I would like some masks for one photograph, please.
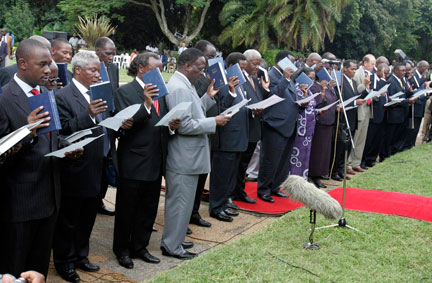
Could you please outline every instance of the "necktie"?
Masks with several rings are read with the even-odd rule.
[[[255,92],[256,90],[253,80],[252,75],[247,76],[249,77],[249,81],[251,85]]]
[[[158,117],[160,114],[160,108],[158,100],[154,100],[153,103],[156,110]]]
[[[30,91],[33,95],[37,95],[40,94],[39,90],[35,89],[33,89]]]
[[[400,85],[403,90],[403,85],[401,80],[399,80]]]

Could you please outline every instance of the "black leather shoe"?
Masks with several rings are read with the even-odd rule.
[[[162,255],[177,258],[183,260],[188,260],[193,258],[197,256],[197,254],[186,251],[182,254],[178,255],[174,255],[169,253],[168,252],[164,247],[161,247],[162,253]]]
[[[134,258],[138,258],[143,260],[144,261],[149,263],[153,263],[155,264],[160,263],[160,259],[152,255],[146,250],[142,252],[133,256]]]
[[[129,256],[122,256],[117,258],[118,261],[120,266],[121,266],[128,269],[132,269],[134,266],[134,264],[132,260]]]
[[[338,174],[335,174],[330,178],[337,181],[342,181],[343,180]]]
[[[364,164],[368,167],[372,167],[376,165],[376,162],[367,162]]]
[[[229,208],[237,210],[240,208],[234,203],[233,202],[232,198],[228,198],[226,206]]]
[[[75,266],[76,268],[89,272],[95,272],[99,271],[100,267],[88,261],[87,262],[81,263],[76,263]]]
[[[312,178],[313,181],[315,185],[319,188],[327,188],[327,187],[324,183],[323,184],[319,178]]]
[[[192,242],[188,242],[186,241],[182,243],[183,250],[184,249],[189,249],[193,247],[194,245],[194,243]]]
[[[188,226],[186,234],[188,235],[192,234],[192,231]]]
[[[360,167],[361,168],[365,170],[368,170],[368,168],[365,164],[361,164]]]
[[[233,220],[233,218],[232,217],[227,215],[224,211],[220,211],[222,212],[216,213],[218,214],[210,213],[210,216],[217,219],[221,221],[228,222],[232,222]]]
[[[61,270],[57,270],[58,274],[60,275],[62,279],[68,282],[80,282],[80,278],[78,274],[77,274],[75,269],[71,268],[73,269]]]
[[[321,179],[325,180],[329,180],[330,179],[328,175],[324,175],[326,176],[321,176]]]
[[[258,195],[258,197],[264,201],[272,203],[274,203],[274,199],[269,195],[263,194],[265,195]]]
[[[237,216],[240,214],[236,211],[231,209],[232,208],[228,208],[224,210],[225,214],[229,216]]]
[[[276,192],[272,192],[271,195],[284,198],[288,198],[288,195],[287,194],[280,191]]]
[[[245,197],[237,198],[235,200],[244,202],[253,204],[256,203],[256,200],[252,198],[251,198],[248,196],[243,196]]]
[[[100,214],[106,215],[109,216],[113,216],[115,215],[115,211],[110,209],[104,205],[103,205],[99,207],[98,212]]]
[[[192,224],[193,224],[203,227],[211,227],[211,223],[207,221],[200,217],[199,218],[197,217],[191,217],[190,222]]]

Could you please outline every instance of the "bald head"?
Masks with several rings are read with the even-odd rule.
[[[43,44],[46,48],[50,49],[51,48],[51,44],[45,37],[37,35],[34,35],[29,38],[30,39],[36,40]]]
[[[381,56],[377,58],[376,63],[378,65],[382,64],[383,63],[387,64],[388,65],[389,65],[389,61],[385,56]]]

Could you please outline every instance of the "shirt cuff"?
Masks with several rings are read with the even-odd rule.
[[[168,126],[169,133],[170,135],[174,135],[175,133],[175,129],[173,130]]]
[[[95,117],[94,117],[91,115],[88,116],[92,119],[92,120],[94,124],[97,124],[96,121]]]
[[[144,106],[150,116],[151,112],[151,105],[150,108],[147,107],[145,103],[144,102]]]
[[[237,96],[237,94],[236,93],[232,93],[230,90],[229,93],[232,97],[236,98]]]

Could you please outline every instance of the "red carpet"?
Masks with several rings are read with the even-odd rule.
[[[257,200],[256,204],[251,204],[243,202],[234,201],[242,210],[260,213],[266,214],[279,215],[298,208],[304,206],[302,203],[290,201],[288,198],[273,197],[276,201],[273,203],[269,203],[262,200],[258,198],[257,193],[257,182],[247,182],[245,187],[245,191],[248,195],[248,196]]]
[[[346,193],[345,208],[351,210],[401,216],[425,221],[432,222],[432,197],[427,197],[402,193],[383,191],[365,189],[347,188]],[[257,198],[257,183],[248,182],[245,189],[246,193],[251,197],[258,200],[256,204],[251,204],[234,201],[242,210],[256,212],[266,214],[279,215],[298,208],[304,206],[303,204],[290,201],[289,199],[285,198],[274,197],[275,201],[274,203],[265,202]],[[343,188],[337,188],[328,193],[342,204]]]
[[[427,197],[402,193],[383,191],[365,189],[347,188],[346,193],[345,208],[351,210],[378,213],[390,215],[395,215],[422,220],[428,222],[432,222],[432,197]],[[338,188],[328,193],[342,204],[343,190],[342,188]]]

